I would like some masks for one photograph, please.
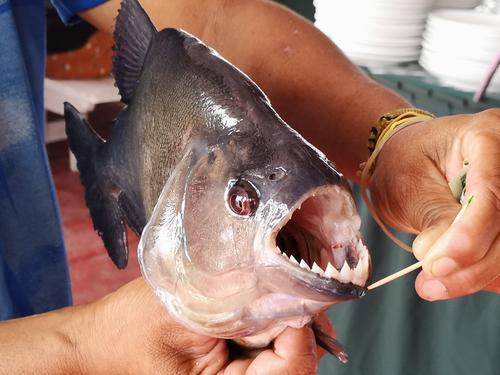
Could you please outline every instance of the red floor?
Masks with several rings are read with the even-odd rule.
[[[67,248],[73,294],[75,304],[81,304],[93,301],[115,290],[127,282],[139,276],[140,272],[136,251],[139,238],[129,230],[129,266],[124,270],[118,270],[107,255],[100,238],[94,230],[84,199],[83,187],[80,183],[79,175],[70,171],[68,161],[65,144],[61,143],[49,147],[50,160],[59,201],[64,229],[65,242]]]

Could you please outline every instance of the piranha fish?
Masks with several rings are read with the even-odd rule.
[[[297,327],[312,324],[318,343],[344,361],[347,357],[340,345],[311,322],[318,314],[334,304],[364,296],[371,271],[369,254],[361,239],[359,218],[348,184],[332,163],[280,118],[265,95],[251,79],[195,37],[184,31],[170,28],[157,31],[137,0],[124,0],[116,21],[113,72],[122,100],[126,105],[118,116],[109,139],[105,142],[71,104],[65,103],[66,129],[71,149],[75,155],[93,223],[114,263],[120,268],[126,267],[128,257],[126,223],[141,237],[138,251],[142,273],[173,317],[190,329],[201,334],[234,340],[248,347],[264,347],[288,326]]]

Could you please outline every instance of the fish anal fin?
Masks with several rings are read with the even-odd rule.
[[[119,204],[119,195],[110,191],[110,189],[104,186],[104,188],[98,187],[94,189],[87,190],[86,195],[86,201],[94,224],[94,228],[102,239],[109,256],[118,269],[122,269],[126,267],[128,262],[128,250],[127,233],[125,225],[125,218]]]
[[[122,192],[119,196],[118,201],[120,208],[123,213],[128,225],[130,226],[137,236],[140,236],[144,228],[145,224],[145,219],[141,218],[139,214],[137,214],[138,210],[134,207],[126,193]]]
[[[102,154],[102,150],[109,145],[99,136],[83,116],[69,103],[64,104],[65,113],[66,131],[70,148],[77,160],[77,165],[80,172],[80,179],[85,189],[85,197],[95,229],[101,237],[109,255],[117,267],[121,269],[126,267],[128,259],[127,237],[125,227],[125,219],[119,203],[121,191],[111,184],[113,180],[108,174],[106,166],[109,162]]]

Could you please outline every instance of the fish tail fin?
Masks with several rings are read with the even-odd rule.
[[[95,131],[82,115],[70,103],[64,102],[64,111],[66,126],[66,131],[70,148],[77,160],[77,165],[80,172],[80,178],[85,190],[85,197],[95,229],[102,239],[110,257],[117,267],[121,269],[126,267],[128,260],[127,236],[125,226],[125,219],[121,208],[120,199],[121,192],[112,185],[112,179],[106,167],[107,162],[101,155],[100,151],[105,147],[105,142]]]

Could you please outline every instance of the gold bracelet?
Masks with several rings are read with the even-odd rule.
[[[369,211],[374,219],[387,236],[393,240],[398,245],[404,249],[411,251],[411,247],[404,243],[394,236],[386,226],[378,215],[368,195],[369,181],[375,167],[375,162],[379,153],[383,146],[393,135],[407,127],[421,122],[427,119],[436,117],[434,115],[424,110],[413,108],[404,108],[385,114],[379,118],[376,127],[371,128],[371,133],[368,142],[368,146],[370,153],[368,160],[360,165],[361,187],[363,198]]]

